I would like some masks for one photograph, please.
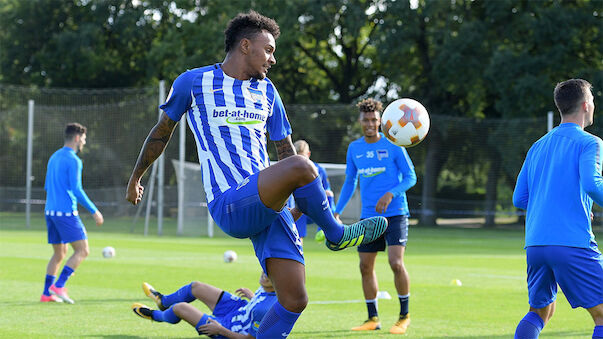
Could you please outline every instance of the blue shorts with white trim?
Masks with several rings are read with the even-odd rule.
[[[71,243],[80,240],[87,239],[87,232],[77,212],[78,211],[70,212],[64,212],[46,211],[45,216],[47,226],[48,240],[48,244],[54,244]]]

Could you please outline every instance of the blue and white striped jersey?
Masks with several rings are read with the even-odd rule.
[[[159,107],[174,121],[179,121],[184,113],[188,113],[189,126],[195,137],[202,171],[203,180],[208,202],[231,187],[236,186],[251,174],[258,172],[270,165],[266,145],[266,131],[272,140],[281,140],[291,134],[291,128],[281,99],[275,87],[268,78],[260,80],[254,78],[243,81],[231,77],[222,72],[221,63],[186,71],[175,80],[165,103]]]

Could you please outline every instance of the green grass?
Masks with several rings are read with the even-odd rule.
[[[174,236],[169,222],[164,236],[141,236],[141,227],[129,234],[131,219],[110,220],[101,228],[94,227],[90,219],[83,219],[88,226],[91,253],[68,283],[71,297],[77,302],[73,305],[39,303],[46,265],[53,251],[47,242],[42,218],[34,219],[30,230],[23,230],[23,216],[16,214],[0,214],[0,291],[4,291],[0,321],[0,338],[34,338],[67,337],[102,338],[197,337],[194,329],[184,322],[174,325],[146,321],[135,316],[129,308],[134,301],[149,303],[140,289],[141,281],[147,281],[163,292],[170,292],[193,280],[199,280],[229,291],[244,286],[253,289],[257,287],[260,267],[254,254],[250,241],[227,238],[208,239]],[[412,322],[407,338],[511,338],[517,323],[528,310],[522,231],[411,227],[405,262],[411,278],[411,308]],[[305,248],[307,287],[310,303],[293,329],[290,338],[378,338],[395,337],[387,332],[394,321],[399,307],[397,299],[379,301],[379,311],[384,329],[373,333],[357,333],[348,330],[366,319],[366,309],[363,300],[356,250],[330,252],[320,244],[307,240]],[[589,338],[594,324],[586,311],[571,309],[564,297],[560,294],[555,316],[545,328],[540,338]],[[386,256],[379,254],[376,268],[381,290],[387,291],[395,298],[396,294]],[[227,248],[238,252],[238,260],[230,265],[222,262],[222,254]],[[114,259],[103,259],[100,252],[104,246],[115,246],[117,254]],[[462,280],[462,286],[451,286],[452,279]],[[194,304],[202,310],[208,311],[199,301]]]

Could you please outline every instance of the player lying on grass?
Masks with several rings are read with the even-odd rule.
[[[147,283],[143,283],[143,291],[147,296],[155,301],[159,310],[153,310],[143,304],[135,303],[131,306],[135,314],[143,318],[159,322],[177,323],[183,319],[193,326],[200,335],[207,335],[213,338],[255,338],[260,323],[266,313],[277,300],[275,291],[269,278],[262,272],[259,280],[260,286],[254,293],[247,288],[242,287],[235,291],[236,296],[211,285],[196,281],[182,287],[174,293],[164,296]],[[206,314],[188,303],[197,299],[200,300],[212,311],[212,315]]]

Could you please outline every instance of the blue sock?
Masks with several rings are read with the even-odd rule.
[[[409,312],[409,298],[410,294],[406,294],[408,295],[398,295],[399,300],[400,304],[400,317],[402,317],[406,316]]]
[[[181,321],[181,320],[173,311],[173,307],[171,307],[164,311],[156,310],[152,311],[152,319],[158,322],[166,322],[170,323],[175,324]]]
[[[287,310],[277,301],[270,309],[263,318],[257,331],[256,339],[271,338],[280,338],[287,337],[290,333],[296,321],[301,313],[295,313]]]
[[[595,326],[594,329],[592,339],[603,339],[603,326]]]
[[[54,282],[55,276],[53,275],[49,275],[47,274],[45,278],[45,283],[44,287],[43,294],[47,296],[50,296],[49,288],[52,284]]]
[[[74,270],[70,267],[65,265],[58,279],[55,284],[56,287],[60,288],[64,287],[64,286],[71,275],[73,274]]]
[[[516,329],[515,335],[514,339],[533,339],[538,338],[541,331],[544,326],[544,322],[538,314],[534,312],[528,312],[524,317],[519,323]]]
[[[335,243],[342,239],[344,227],[336,221],[329,206],[327,197],[319,177],[314,180],[305,186],[296,189],[293,193],[297,207],[321,227],[325,234],[325,237]]]
[[[192,293],[192,283],[189,284],[182,287],[174,293],[168,295],[164,295],[161,300],[163,306],[166,307],[170,307],[170,306],[180,302],[185,302],[190,303],[196,299]]]
[[[374,300],[365,300],[367,307],[368,313],[368,317],[369,319],[373,317],[378,317],[378,308],[377,299],[372,299]]]

